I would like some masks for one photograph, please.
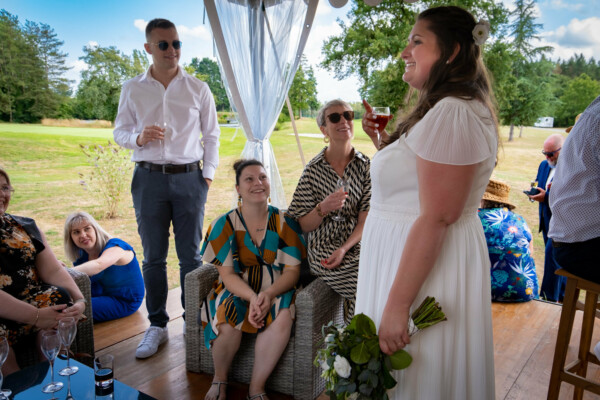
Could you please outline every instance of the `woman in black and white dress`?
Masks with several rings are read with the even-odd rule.
[[[347,322],[353,317],[354,310],[360,251],[360,243],[363,228],[369,208],[371,191],[370,168],[370,161],[368,157],[353,148],[351,141],[354,135],[353,110],[347,103],[341,100],[332,100],[323,106],[317,116],[317,122],[328,146],[309,162],[302,174],[288,211],[293,216],[298,219],[303,231],[308,233],[308,259],[312,274],[320,277],[334,290],[344,298],[344,317]],[[339,178],[344,178],[347,182],[346,191],[336,188]],[[341,216],[341,220],[335,220],[333,216]]]

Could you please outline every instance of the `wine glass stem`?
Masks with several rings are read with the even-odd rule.
[[[67,368],[70,369],[70,346],[67,346],[66,350],[67,352]]]
[[[51,383],[55,382],[54,381],[54,370],[53,366],[54,364],[54,360],[52,360],[51,362],[50,360],[51,374]]]

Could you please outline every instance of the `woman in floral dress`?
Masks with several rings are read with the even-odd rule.
[[[531,232],[524,218],[512,211],[516,206],[509,201],[510,185],[491,178],[482,199],[481,206],[478,213],[483,226],[491,263],[491,292],[493,301],[504,302],[522,302],[537,298],[539,289],[534,260],[532,256],[533,245]]]
[[[0,167],[0,336],[6,336],[10,346],[9,354],[2,368],[2,374],[7,375],[19,369],[15,353],[14,346],[23,342],[30,335],[38,333],[38,341],[40,329],[56,328],[59,320],[65,317],[81,318],[86,307],[84,297],[74,281],[48,246],[46,240],[33,219],[7,214],[6,212],[14,190],[11,185],[9,175]]]

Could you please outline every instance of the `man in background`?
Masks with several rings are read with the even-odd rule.
[[[184,289],[185,275],[202,264],[199,252],[207,193],[218,164],[219,129],[214,101],[208,85],[185,72],[179,65],[182,44],[174,24],[166,19],[154,19],[147,24],[145,49],[152,57],[153,63],[146,72],[128,81],[123,85],[114,132],[115,141],[121,146],[133,150],[132,161],[136,162],[131,188],[137,223],[144,253],[143,274],[146,290],[146,303],[150,325],[136,351],[136,358],[146,358],[156,353],[159,346],[168,339],[167,325],[169,318],[166,309],[168,290],[166,263],[169,245],[169,229],[172,222],[180,270],[181,300],[184,307]]]
[[[540,163],[536,179],[538,183],[538,194],[534,195],[529,195],[530,199],[539,202],[539,229],[542,233],[545,247],[544,272],[540,293],[540,297],[556,302],[561,301],[564,295],[565,279],[555,274],[556,269],[559,268],[552,255],[552,248],[551,244],[548,240],[548,231],[552,216],[552,212],[549,205],[550,192],[558,160],[564,140],[563,136],[559,134],[552,134],[544,141],[542,153],[547,158]]]

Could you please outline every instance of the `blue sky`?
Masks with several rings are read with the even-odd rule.
[[[68,78],[77,80],[84,65],[78,58],[83,55],[83,47],[90,44],[97,44],[101,46],[113,46],[130,55],[133,49],[143,50],[144,35],[143,30],[147,21],[158,16],[172,20],[176,24],[183,44],[182,62],[189,63],[192,57],[215,57],[208,19],[204,17],[203,0],[118,0],[91,1],[85,0],[2,0],[0,7],[17,16],[22,24],[27,20],[47,23],[54,29],[60,40],[64,41],[63,51],[69,54],[68,63],[72,68]],[[538,23],[544,24],[541,43],[553,46],[554,50],[551,57],[567,59],[578,52],[600,61],[600,5],[598,0],[539,0],[537,4]],[[338,81],[329,73],[317,67],[322,58],[320,53],[323,40],[340,32],[335,18],[344,18],[349,9],[349,4],[339,9],[333,9],[327,0],[321,0],[305,52],[309,61],[315,69],[318,84],[319,100],[324,101],[338,97],[350,101],[360,100],[357,90],[358,83],[355,78]],[[512,7],[512,0],[503,0],[508,7]]]

